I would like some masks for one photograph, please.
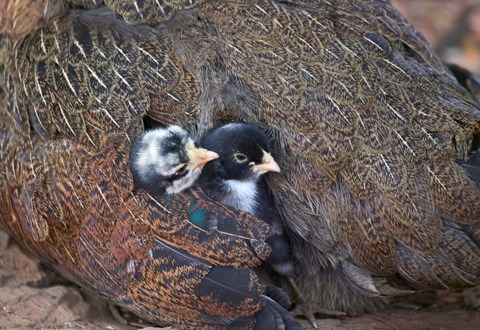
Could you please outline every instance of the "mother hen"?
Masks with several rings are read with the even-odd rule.
[[[0,60],[4,67],[6,107],[0,109],[0,221],[17,240],[64,275],[153,321],[163,320],[189,327],[253,326],[253,315],[266,306],[262,287],[253,271],[270,253],[264,241],[271,233],[265,224],[238,211],[214,203],[195,190],[157,201],[134,189],[127,164],[131,140],[140,134],[148,122],[179,123],[198,136],[217,123],[238,120],[255,123],[270,131],[275,159],[279,162],[283,173],[269,180],[278,211],[293,244],[298,284],[313,307],[354,312],[371,309],[380,298],[426,288],[456,288],[480,284],[480,188],[458,162],[468,157],[473,137],[480,129],[480,112],[472,99],[437,58],[424,38],[385,0],[351,0],[284,1],[264,0],[212,1],[104,0],[5,0],[1,3]],[[221,219],[218,231],[204,230],[196,218],[207,211]]]

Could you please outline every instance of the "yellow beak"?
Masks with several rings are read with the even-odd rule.
[[[280,168],[279,166],[270,154],[265,151],[263,151],[264,155],[263,153],[262,163],[257,165],[252,166],[252,170],[258,172],[280,172]]]
[[[212,160],[219,158],[219,155],[216,153],[203,148],[196,148],[193,146],[191,147],[187,147],[187,154],[189,158],[189,162],[188,167],[194,169],[203,167],[205,164]]]

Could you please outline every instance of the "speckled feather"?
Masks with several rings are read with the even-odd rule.
[[[82,237],[95,217],[106,221],[100,241],[86,235],[80,245],[85,249],[96,243],[109,258],[113,232],[130,222],[146,232],[130,239],[135,241],[154,236],[215,264],[225,259],[239,267],[252,267],[257,261],[243,245],[247,241],[265,254],[262,242],[265,233],[253,219],[246,228],[249,238],[235,241],[248,256],[237,258],[238,250],[229,250],[228,235],[192,233],[195,248],[185,242],[192,223],[188,219],[188,202],[209,203],[199,191],[164,201],[183,218],[172,216],[144,194],[133,192],[125,164],[130,140],[142,131],[141,117],[146,114],[166,124],[178,121],[199,136],[218,122],[240,119],[258,124],[271,132],[274,156],[282,168],[282,175],[272,177],[269,183],[277,199],[278,210],[292,239],[300,288],[315,305],[354,312],[373,307],[371,296],[389,295],[402,289],[462,287],[480,283],[479,247],[480,189],[456,161],[467,156],[473,134],[480,129],[480,110],[435,55],[426,41],[386,0],[246,1],[178,1],[106,2],[125,22],[97,1],[99,9],[73,9],[66,11],[64,3],[51,1],[48,13],[36,15],[37,21],[15,29],[15,8],[5,11],[3,29],[5,66],[7,107],[2,112],[1,159],[2,219],[6,228],[44,259],[53,263],[72,259],[65,272],[76,279],[89,266],[89,278],[120,279],[104,266],[109,263],[91,252],[88,260],[79,265],[83,253],[70,237]],[[173,310],[177,300],[166,300],[160,306],[171,322],[184,318],[191,320],[189,308]],[[128,306],[149,316],[152,300]],[[154,262],[135,249],[146,275]],[[119,136],[122,142],[105,157],[111,136]],[[225,255],[210,252],[218,244],[224,244]],[[146,288],[135,288],[132,295],[151,291]],[[189,268],[192,272],[203,270],[200,265]],[[38,0],[35,8],[44,8],[45,3]],[[122,249],[132,252],[133,242]],[[193,319],[201,323],[203,319],[197,314]],[[152,275],[150,289],[157,283]]]

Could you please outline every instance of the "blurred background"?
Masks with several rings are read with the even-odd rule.
[[[480,76],[480,0],[457,0],[453,1],[439,0],[390,0],[393,4],[419,31],[423,33],[436,50],[439,55],[444,61],[457,64],[466,68]]]

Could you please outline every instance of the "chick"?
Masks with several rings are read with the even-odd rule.
[[[272,248],[272,253],[266,261],[267,266],[286,278],[291,279],[294,274],[294,270],[289,241],[284,233],[283,228],[274,206],[272,197],[266,184],[264,175],[268,172],[280,172],[280,168],[271,155],[268,140],[265,134],[256,126],[244,123],[231,123],[210,130],[201,142],[202,146],[218,153],[219,159],[206,164],[198,182],[201,187],[208,196],[217,201],[250,213],[273,226],[275,234],[266,241]]]
[[[155,197],[159,197],[166,193],[171,194],[178,193],[192,186],[200,175],[203,166],[210,161],[219,157],[217,153],[198,147],[187,131],[176,125],[169,125],[171,126],[161,127],[148,131],[133,142],[130,158],[130,169],[133,175],[135,187],[144,190]]]

